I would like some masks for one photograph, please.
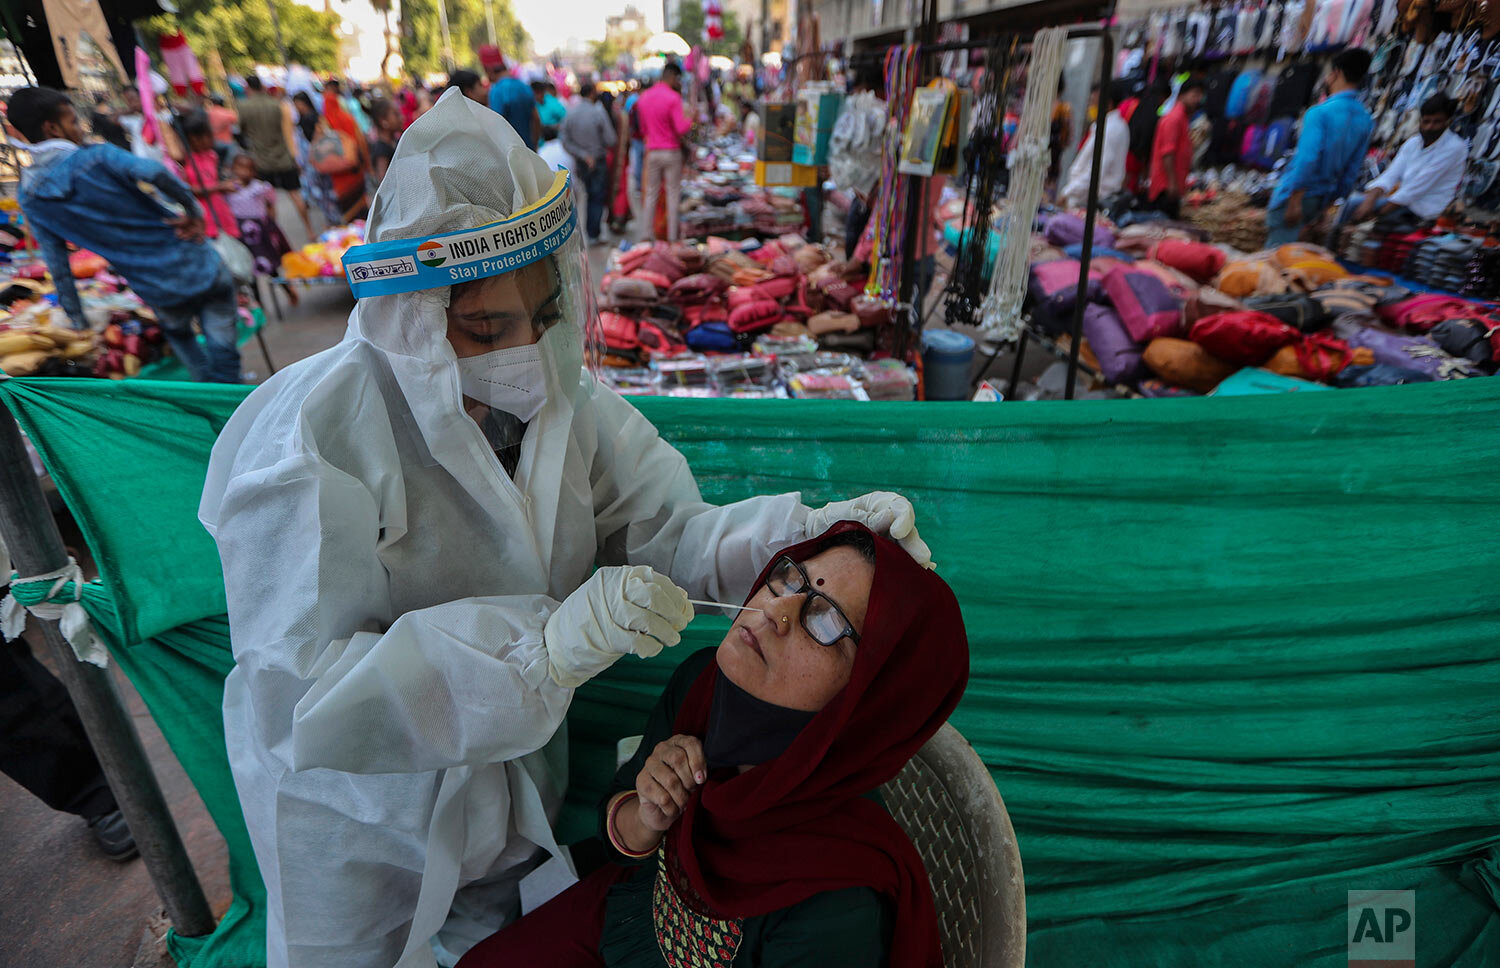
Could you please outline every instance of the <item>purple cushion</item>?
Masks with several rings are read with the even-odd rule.
[[[1142,345],[1133,340],[1116,312],[1106,305],[1091,304],[1085,307],[1082,325],[1083,333],[1099,363],[1101,372],[1109,381],[1117,383],[1132,383],[1142,375]]]
[[[1445,362],[1457,362],[1442,351],[1433,340],[1425,336],[1405,336],[1366,327],[1359,327],[1346,334],[1339,333],[1353,348],[1367,347],[1373,354],[1378,364],[1426,373],[1437,379],[1447,378]]]
[[[1081,243],[1084,237],[1085,221],[1082,216],[1064,213],[1053,216],[1047,220],[1045,235],[1050,244],[1060,247],[1064,247]],[[1096,219],[1093,243],[1095,249],[1113,247],[1115,240],[1114,231]]]
[[[1030,271],[1029,294],[1043,311],[1056,317],[1066,316],[1072,312],[1076,303],[1078,282],[1081,265],[1077,260],[1062,259],[1032,265]],[[1104,299],[1101,281],[1091,273],[1086,290],[1085,298],[1093,303]]]
[[[1182,305],[1162,280],[1153,274],[1121,266],[1111,270],[1104,278],[1104,290],[1132,339],[1143,344],[1157,338],[1178,336],[1182,328]]]

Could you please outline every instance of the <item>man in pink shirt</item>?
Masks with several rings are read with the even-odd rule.
[[[655,214],[664,183],[666,194],[666,215],[668,239],[675,242],[679,236],[679,209],[684,153],[691,122],[684,110],[681,94],[681,69],[676,63],[668,62],[663,68],[661,79],[638,98],[636,109],[644,138],[644,215],[648,238],[655,239]]]

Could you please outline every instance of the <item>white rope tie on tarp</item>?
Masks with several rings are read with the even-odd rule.
[[[78,660],[104,668],[108,662],[108,652],[93,630],[87,614],[81,603],[85,583],[81,568],[70,555],[64,567],[41,575],[22,577],[13,571],[10,576],[11,589],[0,603],[0,633],[8,640],[16,640],[25,631],[27,612],[41,619],[56,621]],[[37,584],[51,584],[44,600],[34,605],[24,605],[17,600],[14,591],[18,587]],[[72,599],[57,600],[69,582],[73,582]]]

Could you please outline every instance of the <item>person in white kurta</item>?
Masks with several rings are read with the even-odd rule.
[[[277,373],[241,404],[214,448],[199,514],[221,551],[235,665],[225,684],[224,715],[229,759],[268,897],[268,965],[369,968],[449,963],[516,914],[519,878],[556,847],[549,827],[564,794],[566,737],[560,728],[575,686],[628,652],[647,655],[675,642],[691,614],[685,596],[739,602],[772,551],[847,517],[888,532],[926,559],[908,501],[884,492],[810,511],[795,493],[760,497],[720,508],[703,502],[686,462],[636,410],[583,369],[584,277],[570,205],[563,246],[517,270],[468,284],[359,298],[342,343]],[[406,132],[371,208],[369,243],[402,242],[536,216],[530,205],[558,212],[566,189],[499,116],[451,91]]]
[[[1347,206],[1351,213],[1350,220],[1359,221],[1378,216],[1393,216],[1405,209],[1419,221],[1432,221],[1439,217],[1456,198],[1466,169],[1469,144],[1449,129],[1455,109],[1454,101],[1439,93],[1427,99],[1420,109],[1419,131],[1403,144],[1385,170],[1368,184],[1364,193],[1351,196]]]
[[[1122,191],[1126,175],[1126,159],[1129,147],[1129,126],[1116,108],[1106,114],[1104,144],[1100,170],[1098,197],[1103,199]],[[1097,127],[1095,123],[1090,122],[1085,140],[1070,165],[1064,187],[1058,195],[1063,204],[1071,208],[1086,207],[1093,165],[1094,143]],[[1096,86],[1091,95],[1091,107],[1096,111],[1099,103],[1099,90]]]

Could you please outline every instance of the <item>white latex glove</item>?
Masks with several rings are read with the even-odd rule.
[[[542,638],[548,653],[550,677],[561,686],[573,689],[611,666],[621,655],[632,654],[648,657],[680,642],[680,634],[695,615],[686,592],[647,566],[602,567],[569,596],[547,620]]]
[[[805,524],[805,534],[809,539],[819,536],[834,524],[843,520],[850,520],[863,524],[872,531],[886,535],[896,542],[923,568],[935,569],[929,548],[919,535],[915,525],[915,514],[913,506],[909,500],[893,492],[876,491],[848,501],[834,502],[810,512]]]

